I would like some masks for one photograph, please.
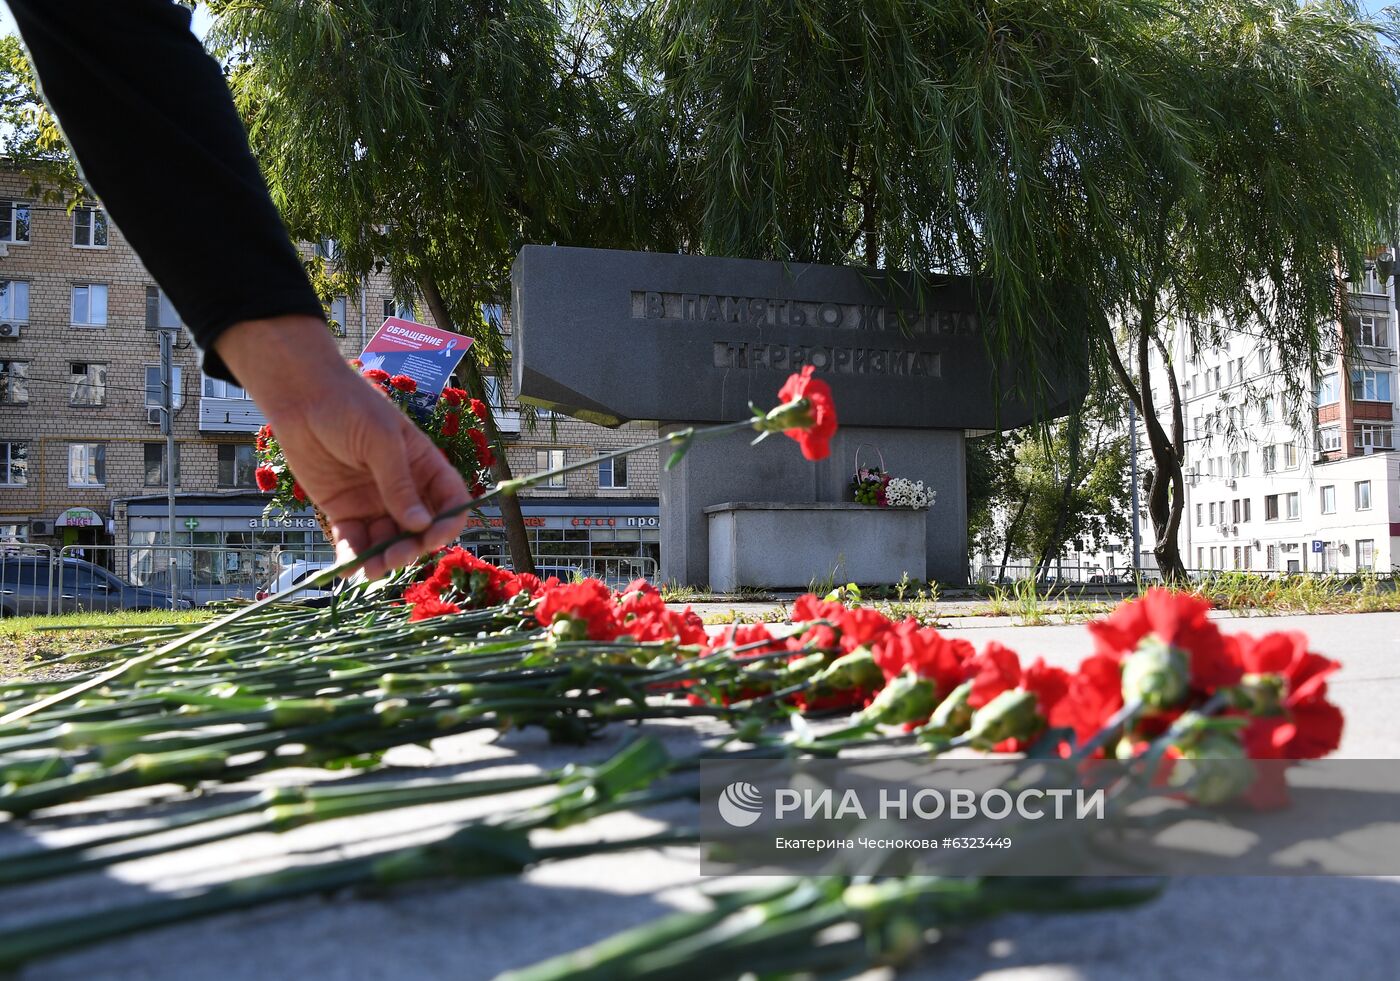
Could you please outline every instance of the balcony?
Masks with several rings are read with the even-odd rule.
[[[200,398],[199,415],[199,429],[201,433],[254,433],[264,425],[266,420],[262,413],[252,401],[245,398],[225,398],[204,396]]]

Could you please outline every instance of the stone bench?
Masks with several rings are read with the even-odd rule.
[[[813,581],[854,582],[863,585],[898,583],[905,575],[914,580],[926,580],[927,510],[884,508],[854,503],[727,502],[703,508],[708,525],[710,588],[726,593],[740,587],[805,588]]]

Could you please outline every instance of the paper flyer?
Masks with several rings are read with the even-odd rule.
[[[425,416],[429,414],[451,375],[472,343],[473,338],[391,316],[386,320],[369,341],[360,356],[363,372],[378,368],[392,375],[405,374],[417,381],[417,391],[410,398],[410,404],[416,413]]]

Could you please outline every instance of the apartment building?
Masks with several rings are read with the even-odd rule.
[[[1191,352],[1184,337],[1174,339],[1173,360],[1181,387],[1186,431],[1186,507],[1180,539],[1184,561],[1191,569],[1314,572],[1390,571],[1400,565],[1400,455],[1395,449],[1398,350],[1393,279],[1383,284],[1371,266],[1362,278],[1349,283],[1349,313],[1339,328],[1337,351],[1317,366],[1315,377],[1294,388],[1312,394],[1301,406],[1289,400],[1290,387],[1272,362],[1272,352],[1249,337],[1237,336],[1219,350]]]
[[[165,439],[160,433],[159,331],[180,326],[178,314],[96,201],[70,211],[30,196],[30,180],[22,173],[0,171],[0,541],[89,547],[89,558],[117,564],[119,573],[138,576],[134,548],[168,543]],[[177,486],[175,543],[230,549],[200,557],[205,575],[250,581],[266,574],[268,551],[309,551],[325,546],[312,514],[265,517],[266,499],[255,488],[253,435],[265,420],[240,387],[201,375],[190,340],[180,333],[174,354],[176,391],[174,464]],[[655,451],[586,469],[523,495],[523,511],[538,555],[636,556],[642,572],[660,557]],[[510,392],[508,365],[490,390],[514,473],[521,474],[580,461],[653,435],[656,428],[638,424],[612,430],[545,413],[528,422]],[[327,312],[345,355],[353,358],[388,314],[431,323],[424,306],[394,296],[387,275],[369,277],[358,293],[334,298]],[[488,508],[468,528],[463,541],[484,556],[505,554],[499,514]],[[496,306],[484,312],[502,321],[506,313]],[[112,553],[107,546],[134,546]]]

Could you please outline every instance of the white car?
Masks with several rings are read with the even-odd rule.
[[[313,577],[334,564],[330,561],[296,560],[281,567],[277,575],[256,594],[256,599],[261,600],[277,594],[289,591],[293,587]],[[289,599],[294,602],[330,597],[339,587],[342,581],[338,579],[328,588],[313,588],[303,589]]]

